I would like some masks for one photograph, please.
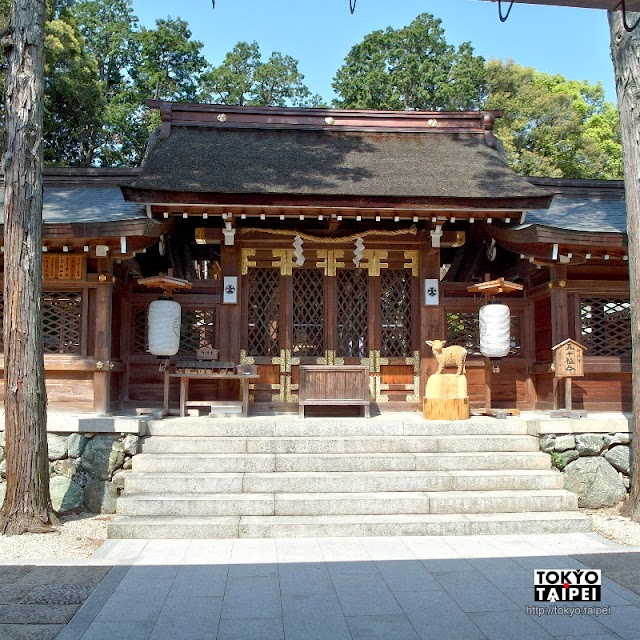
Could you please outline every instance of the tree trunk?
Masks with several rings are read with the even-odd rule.
[[[50,530],[52,518],[49,491],[49,477],[46,432],[46,402],[41,321],[42,261],[42,193],[45,0],[13,0],[11,9],[5,106],[4,199],[4,365],[7,492],[0,516],[0,532],[9,535],[32,531]]]
[[[640,192],[640,28],[629,34],[624,28],[621,11],[608,11],[611,40],[611,53],[613,61],[619,107],[623,152],[628,241],[632,347],[632,388],[634,436],[632,440],[632,455],[633,463],[631,475],[631,495],[625,507],[626,512],[633,520],[640,521],[640,306]],[[639,13],[628,13],[627,22],[633,25],[640,17]]]

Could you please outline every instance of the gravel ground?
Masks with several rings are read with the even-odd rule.
[[[101,545],[106,538],[106,528],[111,516],[82,513],[61,517],[61,528],[57,532],[38,534],[25,534],[18,536],[0,536],[0,561],[13,560],[77,560],[90,557]]]
[[[619,515],[619,507],[614,507],[609,509],[593,510],[583,510],[592,517],[593,530],[602,536],[619,544],[636,546],[640,545],[640,523],[632,521],[627,517]]]
[[[82,513],[63,517],[61,529],[55,533],[41,534],[25,534],[21,536],[5,537],[0,536],[0,561],[13,560],[78,560],[90,557],[100,546],[106,538],[106,527],[112,516]],[[598,511],[590,510],[583,511],[591,516],[593,524],[593,530],[606,538],[623,545],[640,545],[640,523],[633,522],[628,518],[619,515],[617,507]]]

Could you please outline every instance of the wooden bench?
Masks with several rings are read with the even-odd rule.
[[[305,418],[305,406],[363,406],[364,417],[370,417],[369,382],[370,375],[368,366],[358,365],[301,365],[299,379],[299,416]]]

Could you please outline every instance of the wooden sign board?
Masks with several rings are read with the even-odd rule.
[[[572,339],[567,339],[552,348],[554,357],[554,373],[556,377],[561,377],[565,378],[572,377],[580,377],[584,376],[584,357],[585,347]]]
[[[66,253],[60,254],[49,254],[43,255],[43,260],[42,267],[44,280],[84,280],[86,272],[86,261],[84,255],[70,255]]]

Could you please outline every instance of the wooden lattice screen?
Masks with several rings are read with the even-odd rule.
[[[54,354],[76,354],[81,353],[82,324],[82,291],[70,291],[66,292],[44,292],[42,302],[43,338],[44,352]],[[3,333],[4,299],[0,294],[0,352],[4,351]]]
[[[412,330],[411,293],[411,271],[406,269],[386,269],[381,271],[381,312],[382,334],[381,356],[386,357],[410,357],[412,353]]]
[[[248,301],[248,330],[247,351],[248,355],[272,357],[279,355],[279,314],[280,306],[279,295],[280,270],[276,268],[258,267],[249,269],[247,277]]]
[[[194,354],[200,347],[215,346],[216,324],[216,308],[202,309],[187,309],[183,307],[181,317],[180,341],[179,354]],[[148,353],[148,307],[135,308],[134,315],[133,343],[132,345],[133,353],[139,354]]]
[[[293,297],[293,356],[323,356],[325,348],[324,341],[324,272],[320,269],[295,269],[292,275]]]
[[[447,345],[459,345],[465,347],[469,356],[481,356],[480,347],[480,342],[479,319],[478,312],[446,312],[447,338]],[[511,316],[511,344],[509,354],[510,357],[522,356],[522,337],[520,316],[515,314]]]
[[[72,354],[77,354],[81,352],[82,322],[82,291],[43,292],[42,308],[43,342],[45,353]]]
[[[357,269],[340,269],[337,273],[337,357],[346,357],[363,358],[368,356],[368,275],[365,270]]]
[[[134,309],[134,319],[133,342],[132,347],[133,353],[139,354],[147,352],[148,346],[148,309],[146,307]]]
[[[630,304],[628,300],[599,297],[584,297],[580,301],[581,336],[580,341],[587,349],[586,356],[618,356],[626,358],[631,358],[631,335]]]
[[[199,349],[205,347],[211,347],[215,346],[216,311],[214,307],[209,309],[183,309],[181,318],[180,341],[179,354],[193,354]]]

